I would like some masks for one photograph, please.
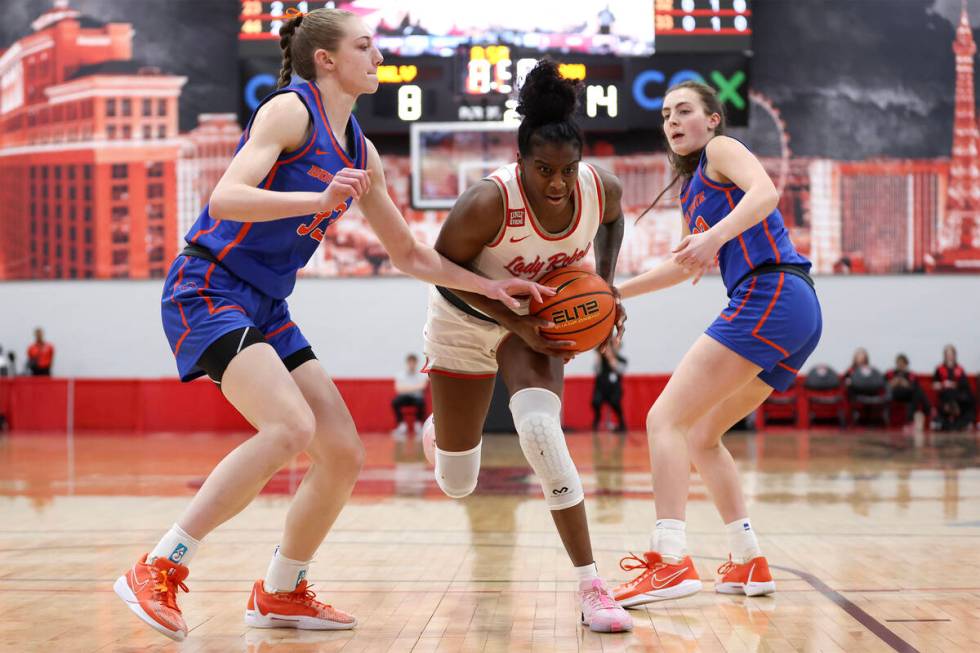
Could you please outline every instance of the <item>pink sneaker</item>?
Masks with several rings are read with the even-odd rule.
[[[580,582],[578,594],[581,608],[581,623],[588,626],[593,632],[622,632],[632,630],[634,625],[631,617],[612,597],[604,582],[599,578]]]

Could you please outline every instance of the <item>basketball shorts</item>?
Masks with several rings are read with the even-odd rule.
[[[167,338],[175,357],[181,381],[190,381],[206,373],[197,364],[201,356],[210,345],[227,333],[245,327],[257,329],[282,359],[310,346],[297,325],[292,322],[286,301],[267,296],[220,265],[199,258],[182,255],[176,258],[165,281],[162,299],[162,321]]]
[[[431,287],[429,292],[427,321],[423,331],[426,362],[423,372],[465,377],[482,378],[495,376],[498,368],[496,354],[500,345],[510,333],[506,328],[464,313],[444,299],[435,288]]]
[[[792,387],[800,369],[818,344],[822,329],[821,309],[815,292],[805,280],[791,274],[780,272],[761,274],[743,281],[733,292],[728,306],[708,328],[705,333],[738,354],[762,368],[759,378],[778,391],[784,391]]]

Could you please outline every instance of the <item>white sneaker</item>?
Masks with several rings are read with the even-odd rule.
[[[430,465],[435,466],[435,439],[434,414],[431,414],[425,421],[422,427],[422,442],[423,452]]]

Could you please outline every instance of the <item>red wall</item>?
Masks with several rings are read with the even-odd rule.
[[[5,414],[12,430],[19,432],[64,431],[68,422],[69,383],[74,385],[74,428],[78,431],[158,432],[163,431],[241,431],[251,429],[225,399],[214,384],[206,380],[182,383],[175,379],[75,379],[20,377],[0,380],[0,413]],[[392,379],[335,379],[360,431],[384,431],[395,427],[389,404],[395,393]],[[624,408],[630,428],[643,428],[646,412],[667,383],[668,375],[632,375],[624,379]],[[572,429],[590,428],[592,419],[591,402],[593,377],[567,378],[564,400],[566,426]]]

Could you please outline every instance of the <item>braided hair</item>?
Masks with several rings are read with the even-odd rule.
[[[288,85],[294,72],[300,77],[307,80],[315,80],[316,72],[313,54],[317,49],[336,50],[339,42],[345,33],[345,22],[355,15],[350,11],[322,8],[303,14],[297,13],[283,23],[279,31],[281,48],[283,52],[283,59],[276,88],[281,88]]]

